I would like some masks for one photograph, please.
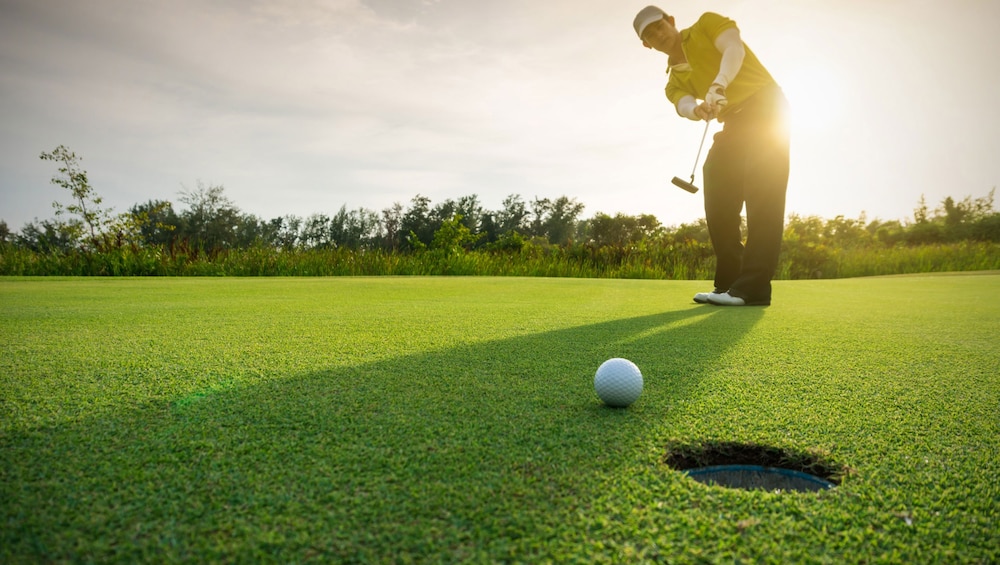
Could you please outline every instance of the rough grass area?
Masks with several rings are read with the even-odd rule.
[[[430,562],[563,561],[592,563],[667,562],[806,562],[995,563],[1000,561],[1000,337],[1000,275],[993,274],[776,282],[772,307],[729,309],[691,303],[693,293],[711,288],[709,282],[486,278],[183,279],[0,279],[0,562]],[[730,445],[764,446],[841,468],[838,487],[821,493],[771,493],[701,485],[667,464],[670,449]],[[592,389],[594,370],[609,357],[631,358],[644,372],[644,395],[628,410],[602,407]]]

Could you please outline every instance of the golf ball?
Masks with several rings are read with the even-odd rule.
[[[637,400],[642,391],[643,385],[642,375],[638,367],[629,360],[621,358],[613,358],[602,363],[595,374],[594,383],[595,390],[599,398],[606,404],[613,407],[627,407]]]

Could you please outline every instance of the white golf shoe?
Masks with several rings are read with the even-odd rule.
[[[714,294],[709,295],[708,300],[711,304],[725,306],[746,306],[746,301],[742,298],[726,293]]]
[[[694,302],[701,304],[706,304],[711,303],[711,297],[719,296],[723,293],[719,293],[717,289],[711,292],[696,293],[693,298]]]

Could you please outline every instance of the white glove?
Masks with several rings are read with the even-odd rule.
[[[717,83],[713,83],[709,88],[704,100],[713,110],[717,114],[728,102],[725,92],[725,87]]]

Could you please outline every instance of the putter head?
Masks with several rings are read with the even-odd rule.
[[[671,182],[680,188],[693,194],[698,192],[698,187],[694,186],[691,182],[685,181],[675,176]]]

